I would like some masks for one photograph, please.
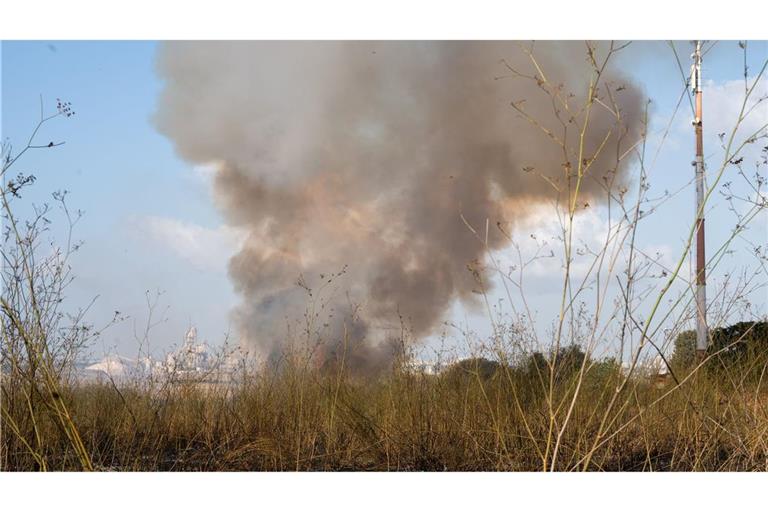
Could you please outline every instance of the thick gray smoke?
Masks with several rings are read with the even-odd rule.
[[[583,43],[536,44],[535,53],[540,72],[515,42],[173,42],[162,46],[157,69],[165,82],[156,119],[158,128],[172,139],[180,156],[192,162],[216,165],[215,194],[228,222],[249,232],[242,250],[230,260],[229,273],[243,302],[234,313],[242,338],[265,357],[279,354],[288,327],[305,316],[309,288],[315,291],[346,264],[345,274],[327,287],[326,304],[317,324],[330,346],[341,340],[344,330],[358,346],[356,365],[378,367],[392,355],[384,343],[390,328],[399,329],[402,319],[417,337],[430,334],[455,299],[471,305],[485,252],[503,247],[507,239],[495,226],[513,224],[534,203],[554,200],[557,194],[543,174],[564,188],[578,161],[579,132],[591,69]],[[581,190],[586,200],[599,201],[607,181],[625,179],[616,165],[617,141],[626,149],[637,140],[643,96],[609,67],[601,91],[611,82],[612,96],[621,109],[621,123],[612,112],[608,95],[600,92],[605,104],[592,107],[584,148],[588,159],[606,139],[605,149],[592,165]],[[564,84],[559,96],[574,108],[570,113],[530,80],[513,76],[507,65],[534,76],[543,72],[550,84]],[[527,113],[567,143],[568,157],[545,133],[518,114],[509,104],[518,100]],[[466,226],[473,226],[484,240],[486,221],[490,227],[486,244]]]

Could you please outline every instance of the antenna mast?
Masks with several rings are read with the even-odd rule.
[[[696,158],[694,162],[696,182],[696,308],[697,312],[696,319],[696,351],[700,360],[704,358],[708,343],[708,331],[706,319],[706,278],[705,269],[706,263],[705,250],[704,187],[705,174],[704,169],[702,118],[701,41],[695,41],[695,50],[693,54],[692,77],[693,91],[695,95],[695,118],[693,122],[695,128],[696,146]]]

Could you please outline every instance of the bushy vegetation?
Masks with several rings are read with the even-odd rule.
[[[768,322],[763,321],[753,322],[744,321],[725,327],[714,329],[711,333],[711,339],[706,353],[711,356],[706,366],[710,373],[726,375],[730,373],[737,373],[739,380],[746,380],[755,381],[763,378],[765,364],[768,360]],[[695,331],[685,331],[676,337],[674,352],[670,363],[680,371],[684,372],[695,367],[696,363],[695,346]]]

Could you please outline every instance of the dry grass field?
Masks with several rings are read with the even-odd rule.
[[[320,371],[299,357],[273,371],[243,372],[236,383],[206,387],[193,382],[140,382],[118,385],[108,383],[59,387],[54,396],[38,387],[31,395],[4,379],[2,462],[4,470],[213,471],[335,471],[344,470],[409,471],[519,471],[556,470],[650,471],[739,471],[768,469],[768,396],[763,379],[768,361],[764,356],[725,366],[714,357],[696,370],[680,368],[662,381],[646,375],[627,376],[614,362],[594,362],[578,349],[563,349],[557,358],[539,354],[512,365],[481,358],[467,359],[434,376],[394,368],[373,378],[348,375],[341,365]],[[69,416],[60,415],[63,405]]]

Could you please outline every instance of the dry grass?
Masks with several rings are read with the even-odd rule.
[[[208,387],[193,383],[164,386],[136,383],[118,388],[110,383],[69,387],[63,396],[95,469],[107,470],[257,471],[328,470],[436,471],[451,470],[507,471],[552,469],[629,471],[650,470],[768,470],[768,398],[759,380],[737,384],[704,368],[678,386],[670,379],[662,385],[644,377],[635,378],[621,395],[620,404],[596,447],[601,418],[622,375],[612,363],[594,363],[586,373],[555,461],[547,441],[550,430],[548,384],[540,380],[535,365],[494,366],[491,372],[479,364],[466,363],[435,376],[395,370],[372,380],[288,364],[279,371],[247,375],[237,384]],[[53,416],[41,414],[36,418],[45,449],[40,454],[49,470],[82,470],[79,458]],[[2,468],[9,470],[39,470],[37,459],[17,436],[5,434],[2,440]],[[563,365],[554,376],[557,403],[570,403],[579,374]],[[24,431],[31,432],[22,409],[10,412]],[[553,421],[563,423],[566,410],[560,406]]]

